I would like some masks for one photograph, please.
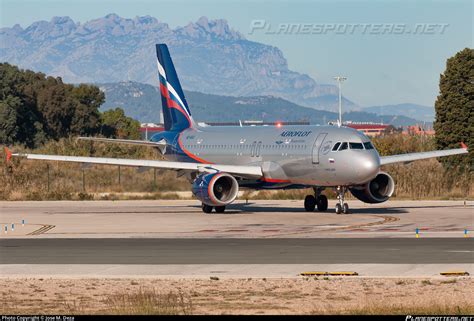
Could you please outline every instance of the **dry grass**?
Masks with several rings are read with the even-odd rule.
[[[118,166],[95,165],[85,169],[78,164],[56,162],[30,161],[16,158],[8,166],[4,163],[0,171],[0,200],[80,200],[97,199],[92,193],[111,193],[98,199],[166,199],[180,198],[176,195],[164,193],[171,191],[190,191],[190,183],[183,177],[177,177],[174,171],[149,170],[144,172],[139,172],[134,168],[120,167],[120,185]],[[395,197],[402,199],[451,199],[474,198],[474,173],[457,173],[447,170],[435,159],[404,165],[390,165],[383,169],[392,175],[396,183]],[[52,142],[33,152],[37,153],[88,156],[155,159],[160,159],[160,155],[152,148],[123,146],[116,144],[77,142],[73,137],[56,142]],[[374,143],[382,155],[431,150],[435,148],[433,139],[399,135],[374,138]],[[242,199],[302,199],[308,194],[307,190],[271,191],[247,192]],[[122,193],[145,193],[139,196],[123,196]],[[329,190],[325,192],[330,198],[334,198],[334,193]],[[26,151],[20,147],[15,147],[14,151]],[[48,167],[50,182],[48,191]]]
[[[43,280],[35,278],[21,279],[0,278],[0,314],[127,314],[261,314],[415,314],[446,315],[461,314],[466,315],[474,313],[473,278],[463,277],[450,284],[441,278],[405,279],[364,278],[292,279],[232,279],[222,278],[218,281],[208,279],[80,279],[48,278]],[[428,281],[432,284],[426,287],[421,281]]]
[[[394,304],[386,303],[364,304],[360,306],[342,311],[330,311],[326,310],[318,311],[319,310],[312,311],[312,314],[334,314],[361,315],[469,315],[473,313],[474,309],[474,305],[470,304],[462,305],[440,304],[434,300],[432,303],[423,305],[424,304]]]
[[[106,305],[106,313],[122,315],[187,315],[192,314],[193,310],[192,302],[190,298],[184,295],[181,291],[177,292],[159,293],[154,289],[148,289],[140,288],[138,292],[116,294],[108,295],[104,301]]]
[[[449,314],[472,314],[474,310],[472,289],[473,281],[469,278],[459,278],[456,283],[446,283],[438,279],[428,279],[433,284],[428,287],[421,285],[423,280],[409,279],[353,279],[331,278],[327,280],[299,279],[223,279],[218,282],[209,279],[205,280],[121,279],[52,279],[45,280],[33,279],[0,279],[2,291],[0,313],[7,314],[67,313],[74,314],[254,314],[258,313],[271,314],[432,314],[438,315]]]

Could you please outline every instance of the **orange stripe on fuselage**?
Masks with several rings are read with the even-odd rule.
[[[260,179],[265,182],[276,183],[289,183],[292,181],[288,180],[279,179],[265,178]]]
[[[198,157],[190,152],[184,148],[182,143],[181,138],[182,133],[180,133],[178,137],[178,142],[180,147],[186,155],[200,163],[211,164],[215,164],[212,162],[210,162]]]

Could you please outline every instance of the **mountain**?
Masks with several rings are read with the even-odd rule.
[[[194,119],[199,122],[235,122],[242,120],[287,121],[308,121],[312,124],[325,124],[338,118],[336,113],[304,107],[278,97],[270,96],[238,97],[214,95],[185,90],[185,95]],[[123,108],[126,114],[142,122],[160,122],[161,102],[159,88],[150,85],[133,82],[97,84],[105,94],[107,100],[101,107],[102,111],[117,107]],[[370,113],[353,111],[343,115],[345,121],[350,120],[360,122],[378,122],[382,121],[397,126],[404,126],[416,124],[417,120],[401,116],[380,116]]]
[[[74,21],[68,17],[55,17],[50,21],[37,21],[24,29],[19,25],[0,29],[0,60],[26,68],[62,77],[64,81],[73,83],[86,82],[109,83],[129,80],[156,85],[157,81],[155,43],[167,43],[174,60],[181,82],[189,90],[212,94],[232,96],[273,96],[283,98],[304,106],[334,111],[337,104],[337,87],[329,84],[320,84],[307,75],[289,70],[287,62],[280,50],[275,47],[247,40],[242,34],[232,29],[225,20],[209,20],[205,17],[185,26],[172,29],[165,23],[150,16],[136,17],[132,19],[123,18],[115,14],[110,14],[105,17],[89,21],[83,24]],[[346,99],[345,104],[347,111],[356,105]]]
[[[363,108],[362,110],[369,113],[374,113],[378,115],[386,114],[395,115],[399,115],[408,117],[416,119],[422,122],[427,122],[431,123],[434,122],[435,116],[435,112],[434,107],[431,107],[414,104],[409,103],[405,103],[405,104],[374,106]]]

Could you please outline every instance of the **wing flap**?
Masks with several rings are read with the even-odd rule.
[[[263,177],[261,166],[220,165],[218,164],[208,164],[183,162],[163,161],[149,160],[127,159],[114,158],[92,157],[69,156],[57,155],[31,154],[12,154],[15,156],[25,157],[28,159],[57,161],[72,162],[88,164],[116,165],[123,166],[156,168],[176,170],[183,170],[203,172],[215,172],[220,171],[239,176],[250,177]]]
[[[381,157],[381,162],[380,160],[381,165],[384,165],[403,162],[402,163],[431,158],[441,157],[455,155],[464,154],[468,153],[467,148],[463,148],[444,150],[425,152],[404,154],[388,156]]]

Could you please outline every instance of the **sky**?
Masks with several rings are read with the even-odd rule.
[[[283,53],[291,70],[307,74],[320,83],[335,83],[334,76],[341,75],[348,78],[341,87],[345,96],[361,106],[396,104],[409,102],[432,107],[439,91],[439,75],[444,71],[447,59],[466,47],[473,48],[473,22],[474,10],[473,1],[468,0],[440,1],[378,1],[356,0],[295,1],[285,0],[268,1],[180,0],[173,1],[139,0],[135,1],[115,0],[0,0],[0,27],[10,27],[18,23],[24,28],[39,20],[49,20],[55,16],[68,16],[77,22],[84,22],[113,13],[128,18],[149,15],[167,23],[172,27],[183,26],[205,15],[210,19],[226,19],[232,28],[243,34],[247,39],[278,47]]]

